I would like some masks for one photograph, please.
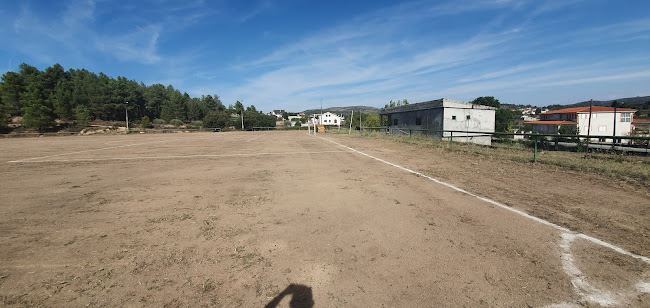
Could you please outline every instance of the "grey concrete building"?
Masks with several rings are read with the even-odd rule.
[[[453,141],[470,142],[486,145],[491,145],[491,136],[482,134],[480,132],[493,133],[495,128],[495,112],[496,108],[487,106],[471,104],[459,101],[442,98],[441,99],[389,108],[383,108],[380,112],[380,123],[385,123],[394,132],[404,132],[408,133],[408,129],[418,129],[412,133],[422,133],[435,134],[445,139],[453,136]],[[427,130],[427,132],[420,131]]]

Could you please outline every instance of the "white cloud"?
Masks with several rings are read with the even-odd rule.
[[[151,64],[159,62],[162,58],[157,53],[157,43],[162,27],[159,25],[149,25],[143,28],[136,28],[133,32],[120,35],[108,36],[97,39],[96,44],[98,49],[111,54],[115,57],[123,61],[134,61],[146,64]]]

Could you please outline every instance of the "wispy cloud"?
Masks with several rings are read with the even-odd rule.
[[[512,75],[537,69],[547,67],[558,62],[559,61],[554,60],[538,63],[534,63],[519,65],[505,69],[490,72],[477,76],[460,79],[459,78],[458,82],[463,83],[471,82],[489,79],[493,79],[503,77],[507,77]]]
[[[294,43],[275,49],[268,55],[242,63],[233,67],[236,72],[263,71],[246,80],[241,86],[226,91],[225,97],[231,100],[245,96],[248,101],[263,102],[272,108],[273,104],[310,105],[324,97],[329,104],[357,104],[361,101],[378,107],[392,98],[429,99],[445,96],[453,98],[472,98],[497,92],[509,91],[513,93],[551,87],[592,84],[596,82],[645,78],[648,70],[627,66],[633,73],[620,73],[622,61],[599,64],[589,63],[589,57],[576,57],[580,47],[570,45],[572,39],[580,37],[591,39],[598,32],[607,34],[607,40],[615,40],[616,35],[629,36],[646,34],[647,22],[642,20],[611,23],[599,28],[579,28],[554,35],[548,28],[561,21],[529,22],[539,16],[564,10],[568,7],[579,5],[583,1],[570,1],[559,4],[552,1],[458,1],[432,5],[428,2],[416,1],[381,9],[358,16],[344,23],[311,34]],[[459,29],[450,34],[441,16],[464,14],[468,12],[491,12],[486,27]],[[610,77],[585,77],[603,73]]]
[[[240,22],[245,22],[252,19],[273,7],[272,2],[269,0],[262,0],[261,2],[250,11],[248,12],[240,18]]]
[[[147,64],[157,63],[161,60],[161,56],[157,54],[157,43],[162,27],[154,24],[155,25],[149,25],[143,28],[138,28],[134,31],[126,34],[120,35],[103,37],[96,40],[96,45],[98,49],[110,54],[123,61],[134,61]]]

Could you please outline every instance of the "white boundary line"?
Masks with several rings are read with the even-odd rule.
[[[9,163],[28,162],[35,160],[53,157],[63,156],[71,154],[76,154],[97,151],[111,149],[127,147],[135,146],[140,145],[167,142],[171,140],[165,140],[163,141],[158,141],[142,143],[117,146],[107,147],[97,149],[93,149],[80,151],[70,152],[64,153],[45,156],[39,157],[35,157],[18,160],[10,161],[7,162]]]
[[[347,149],[378,161],[392,166],[407,172],[423,177],[437,183],[448,187],[462,193],[515,213],[519,215],[537,222],[554,228],[560,231],[571,234],[591,242],[611,249],[617,252],[640,260],[650,265],[650,258],[630,252],[620,247],[585,234],[571,230],[540,218],[531,215],[498,202],[478,195],[465,190],[448,183],[444,182],[421,173],[398,165],[365,153],[337,142],[322,137],[318,137],[324,140],[340,146]]]
[[[349,151],[310,151],[308,152],[273,152],[251,153],[218,154],[208,154],[186,155],[153,156],[131,157],[103,158],[72,159],[50,160],[23,160],[9,161],[6,163],[35,163],[58,162],[85,162],[108,161],[117,161],[140,160],[174,159],[191,158],[207,158],[230,157],[246,157],[270,155],[284,155],[307,154],[339,153],[352,153]]]
[[[255,137],[254,137],[247,140],[246,141],[246,142],[250,142],[250,141],[254,140],[263,136],[266,136],[264,135],[260,135]]]

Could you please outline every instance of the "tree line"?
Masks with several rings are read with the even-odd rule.
[[[187,123],[194,121],[202,121],[204,126],[224,128],[231,126],[241,129],[241,119],[232,115],[244,115],[244,129],[256,126],[275,126],[275,117],[262,114],[252,105],[246,108],[239,100],[233,105],[225,106],[217,94],[191,98],[186,92],[182,92],[170,85],[154,84],[148,86],[120,76],[112,78],[102,73],[96,74],[85,69],[70,69],[66,71],[61,65],[56,64],[42,71],[33,66],[24,63],[19,66],[19,72],[5,72],[0,82],[0,103],[1,125],[6,125],[6,116],[22,116],[25,127],[42,130],[55,126],[55,119],[72,122],[83,125],[94,119],[109,121],[124,121],[126,109],[131,119],[161,119],[167,122],[177,120]]]

